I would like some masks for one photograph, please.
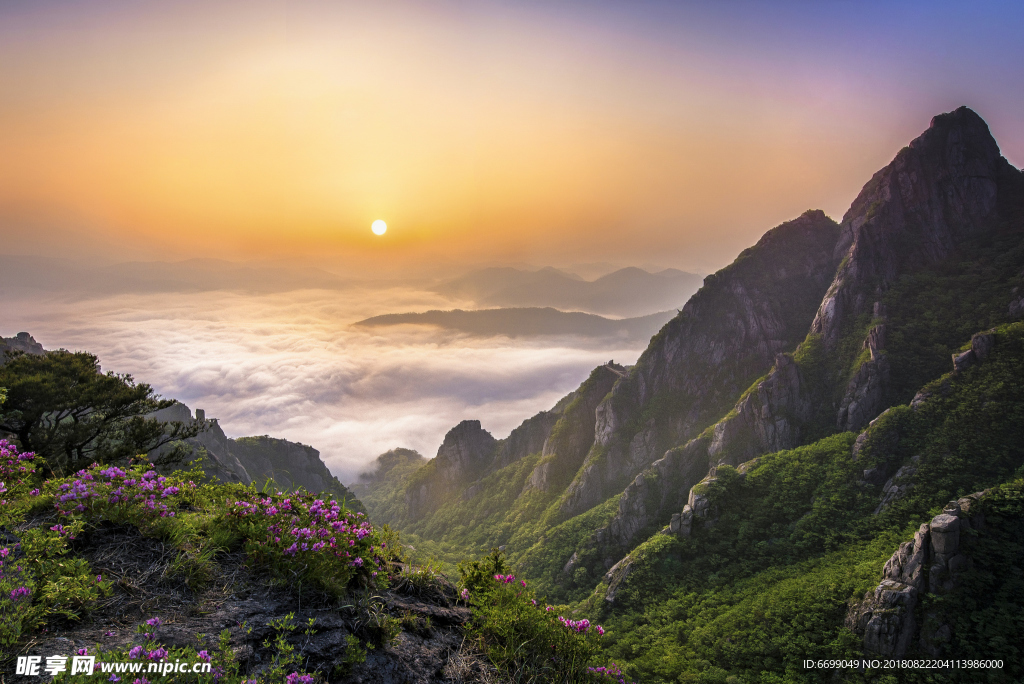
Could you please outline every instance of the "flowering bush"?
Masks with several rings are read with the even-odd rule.
[[[34,453],[22,453],[12,444],[6,440],[0,440],[0,526],[8,526],[12,524],[19,513],[19,508],[16,504],[21,499],[38,483],[37,467],[37,459]]]
[[[161,476],[144,462],[126,469],[114,466],[105,467],[95,463],[70,477],[47,481],[43,488],[43,495],[52,497],[54,505],[61,516],[85,516],[94,521],[105,519],[115,522],[130,522],[143,527],[157,519],[175,516],[179,508],[194,501],[194,492],[198,486],[188,477],[199,475],[198,471],[177,472],[170,476]]]
[[[224,524],[245,539],[245,550],[251,559],[289,579],[295,578],[291,571],[302,568],[300,577],[309,579],[335,595],[341,596],[354,580],[367,584],[386,581],[389,553],[387,543],[373,528],[362,513],[348,511],[342,503],[322,500],[309,493],[302,492],[288,495],[270,496],[251,494],[231,500],[224,515]]]
[[[81,558],[67,558],[68,544],[83,528],[81,520],[68,520],[66,524],[37,527],[15,534],[0,531],[0,661],[10,646],[29,630],[56,616],[74,619],[79,617],[83,608],[110,591],[110,583],[92,573],[87,561]],[[25,511],[39,496],[39,476],[36,470],[37,459],[34,454],[21,452],[9,442],[0,439],[0,480],[3,484],[0,500],[0,525],[13,528],[23,520]]]
[[[473,620],[469,628],[481,648],[496,665],[510,673],[529,673],[528,680],[560,682],[565,681],[579,682],[606,679],[609,668],[589,666],[601,650],[600,641],[606,630],[586,619],[574,620],[555,615],[553,606],[540,604],[525,581],[505,572],[504,559],[499,551],[482,560],[459,565],[464,601],[472,597]]]
[[[216,648],[197,650],[190,646],[168,648],[155,643],[162,620],[157,617],[146,620],[136,627],[136,639],[142,641],[130,647],[95,651],[97,672],[92,673],[104,675],[99,681],[123,681],[135,684],[150,684],[145,676],[120,678],[116,673],[106,677],[107,669],[101,669],[100,663],[142,663],[143,671],[148,671],[150,666],[163,663],[165,668],[177,663],[210,664],[210,671],[192,672],[190,668],[179,671],[172,670],[169,681],[166,672],[159,674],[159,680],[196,684],[277,684],[312,684],[317,681],[316,676],[297,671],[301,664],[300,659],[287,637],[298,628],[293,623],[293,614],[272,622],[268,626],[278,634],[272,645],[270,659],[257,675],[243,675],[231,643],[230,631],[225,630],[220,634]],[[53,678],[53,683],[91,681],[92,675],[74,675],[64,671]],[[311,624],[304,632],[308,638],[316,633]],[[80,649],[78,655],[86,655],[86,649]]]

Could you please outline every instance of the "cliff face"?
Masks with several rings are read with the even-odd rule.
[[[594,442],[597,408],[618,380],[625,377],[625,368],[610,361],[607,365],[599,366],[575,393],[542,445],[541,459],[531,472],[523,490],[524,494],[532,490],[546,493],[562,491],[577,473]]]
[[[766,454],[805,445],[838,432],[862,430],[889,407],[909,400],[913,391],[947,370],[949,356],[978,332],[1024,315],[1024,175],[1003,159],[983,120],[968,109],[936,117],[928,130],[871,179],[838,225],[819,212],[809,212],[772,230],[725,269],[707,278],[703,287],[653,339],[634,367],[600,367],[579,390],[538,421],[530,452],[548,429],[542,452],[523,477],[508,472],[509,458],[482,457],[474,478],[499,470],[517,497],[499,527],[525,530],[508,541],[511,559],[560,587],[590,586],[614,566],[609,583],[629,572],[624,556],[663,527],[683,529],[703,518],[687,495],[719,465],[738,466]],[[908,462],[902,476],[881,466],[865,479],[897,498],[915,465]],[[435,498],[426,514],[451,519],[451,510]],[[463,488],[463,500],[481,495],[472,486]],[[980,353],[973,350],[957,362],[965,366]]]
[[[480,421],[467,419],[448,432],[434,459],[417,471],[405,491],[406,514],[408,518],[413,519],[437,508],[447,497],[479,477],[494,460],[497,442],[490,433],[482,429]]]
[[[309,491],[347,500],[350,509],[362,510],[362,505],[351,492],[332,475],[320,458],[319,451],[310,446],[265,436],[231,439],[226,436],[217,420],[201,418],[205,423],[204,430],[195,437],[184,441],[193,448],[193,457],[205,456],[204,470],[208,476],[216,477],[225,482],[238,482],[262,487],[268,480],[274,480],[278,489],[292,489],[303,487]],[[189,407],[179,402],[154,414],[155,418],[164,422],[196,422]]]
[[[952,254],[958,244],[998,228],[1000,223],[1019,210],[1022,175],[1003,158],[985,122],[973,111],[965,107],[933,118],[930,127],[866,184],[843,218],[841,237],[835,249],[843,261],[815,317],[810,331],[821,334],[829,345],[836,345],[841,335],[844,320],[871,310],[872,304],[901,273],[943,260]]]
[[[846,626],[861,637],[865,652],[875,656],[901,658],[911,649],[935,657],[942,657],[955,636],[953,626],[957,617],[932,609],[920,619],[922,599],[950,594],[962,581],[962,575],[972,567],[972,548],[979,537],[983,539],[989,534],[981,504],[988,492],[978,492],[948,503],[942,512],[928,523],[922,524],[911,541],[903,543],[885,564],[880,585],[866,593],[862,600],[850,606],[845,621]]]
[[[657,334],[628,376],[615,384],[610,396],[596,408],[595,442],[582,472],[569,487],[561,505],[566,518],[581,513],[619,491],[641,471],[670,448],[686,442],[728,410],[737,397],[756,378],[769,370],[778,352],[790,351],[802,340],[836,266],[835,247],[839,234],[838,226],[820,211],[813,211],[770,231],[753,247],[743,252],[732,265],[705,279],[705,285],[687,303],[678,316]]]
[[[311,492],[323,493],[348,500],[350,509],[355,498],[330,472],[320,457],[320,452],[311,446],[266,436],[229,439],[231,454],[243,464],[257,486],[270,479],[281,489],[294,489],[301,487]],[[358,501],[354,507],[359,510]]]

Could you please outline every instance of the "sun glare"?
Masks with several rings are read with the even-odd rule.
[[[371,228],[372,232],[378,236],[382,235],[386,232],[387,228],[386,223],[382,220],[376,220],[372,222]]]

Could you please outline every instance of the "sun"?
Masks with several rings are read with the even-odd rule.
[[[372,222],[371,228],[372,232],[378,236],[382,235],[386,232],[387,228],[386,223],[382,220],[379,219]]]

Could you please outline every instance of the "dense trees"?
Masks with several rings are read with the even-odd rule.
[[[101,372],[97,358],[90,353],[59,350],[40,355],[16,354],[8,356],[7,363],[0,367],[0,386],[7,389],[7,399],[0,408],[0,430],[15,435],[25,451],[32,451],[43,457],[49,470],[58,473],[76,470],[95,461],[103,463],[122,460],[151,451],[171,442],[194,436],[200,431],[199,425],[182,423],[162,423],[146,415],[172,405],[173,401],[160,399],[148,384],[135,382],[131,375]]]

